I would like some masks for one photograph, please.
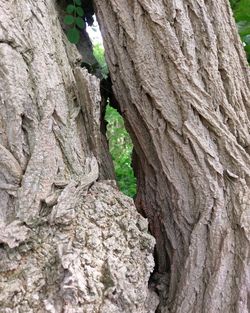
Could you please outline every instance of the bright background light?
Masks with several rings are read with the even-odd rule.
[[[87,26],[86,30],[87,30],[88,33],[92,43],[94,44],[92,45],[99,44],[103,45],[103,42],[101,34],[100,29],[95,16],[94,17],[94,22],[92,26]]]

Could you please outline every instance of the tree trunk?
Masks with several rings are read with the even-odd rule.
[[[192,313],[246,313],[250,311],[249,243],[250,239],[250,112],[249,69],[228,2],[224,0],[214,1],[183,0],[177,1],[153,0],[95,0],[96,12],[104,39],[107,60],[113,85],[113,90],[134,143],[135,153],[134,164],[138,182],[137,207],[149,220],[151,233],[156,237],[156,255],[157,267],[152,279],[161,301],[157,312]]]
[[[0,313],[62,313],[108,313],[154,312],[158,303],[157,296],[148,290],[147,283],[154,264],[152,254],[154,239],[147,233],[147,221],[137,213],[132,200],[118,192],[114,182],[106,180],[114,177],[111,163],[100,128],[100,87],[98,79],[79,67],[81,57],[75,47],[68,42],[59,23],[58,13],[61,9],[51,0],[40,1],[30,0],[15,1],[3,0],[0,4],[0,217]]]

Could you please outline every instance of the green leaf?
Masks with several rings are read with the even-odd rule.
[[[248,35],[247,35],[242,38],[246,45],[250,45],[250,34]]]
[[[66,12],[70,14],[74,12],[75,10],[75,6],[71,4],[66,7]]]
[[[78,17],[77,17],[75,21],[77,26],[81,29],[82,29],[85,27],[85,23],[83,19],[84,18]]]
[[[234,7],[234,13],[236,21],[250,21],[250,9],[249,0],[239,0],[241,1],[237,1]]]
[[[67,37],[70,42],[74,44],[77,44],[78,43],[80,38],[80,34],[79,30],[74,27],[74,28],[69,29],[67,32]]]
[[[74,1],[77,5],[81,5],[81,0],[74,0]]]
[[[237,23],[238,29],[241,36],[244,36],[250,34],[250,23],[246,21],[239,21],[241,22]]]
[[[85,16],[84,15],[84,12],[82,8],[80,7],[76,7],[76,13],[81,17]]]
[[[66,15],[64,19],[64,23],[67,25],[70,25],[74,23],[75,18],[71,15]]]
[[[246,52],[248,62],[250,63],[250,45],[249,41],[250,31],[250,4],[249,0],[230,0],[231,5],[234,13],[234,16],[236,20],[239,32],[241,38],[244,43],[244,48]]]

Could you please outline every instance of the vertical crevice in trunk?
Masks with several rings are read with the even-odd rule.
[[[132,166],[132,155],[133,149],[131,137],[127,131],[126,122],[121,114],[120,107],[119,103],[115,97],[112,88],[112,84],[109,74],[106,79],[101,79],[101,91],[103,107],[102,112],[103,110],[102,118],[103,132],[105,133],[105,137],[108,142],[108,147],[114,163],[115,170],[115,174],[118,186],[122,192],[129,196],[134,198],[136,193],[136,182],[134,170]]]
[[[149,230],[156,240],[156,245],[154,253],[155,267],[153,272],[149,280],[149,288],[158,294],[163,303],[166,304],[166,301],[169,290],[170,276],[171,267],[169,255],[172,253],[172,248],[171,243],[166,236],[164,219],[161,215],[159,210],[156,214],[152,208],[157,198],[152,198],[152,194],[156,194],[155,190],[155,186],[157,186],[157,180],[159,179],[156,174],[155,164],[148,164],[147,159],[143,152],[137,139],[138,138],[134,133],[129,120],[126,117],[126,113],[115,96],[112,87],[112,83],[109,76],[106,80],[102,80],[101,84],[102,98],[102,102],[107,103],[108,98],[111,105],[120,113],[124,120],[127,129],[132,139],[134,146],[132,157],[132,165],[137,181],[137,193],[135,199],[135,204],[138,212],[149,221]],[[151,177],[150,184],[147,184],[145,177]],[[145,129],[144,137],[147,138],[147,130]],[[176,270],[175,266],[173,266],[172,270]],[[165,204],[169,207],[169,203]],[[138,120],[140,117],[138,113]],[[105,132],[106,130],[106,124],[105,126]]]

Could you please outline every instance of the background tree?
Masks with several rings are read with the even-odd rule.
[[[184,1],[140,0],[136,1],[112,0],[105,1],[95,0],[96,10],[104,40],[107,61],[112,79],[114,92],[134,144],[135,151],[134,166],[137,175],[138,191],[136,199],[137,208],[149,219],[151,231],[156,238],[156,255],[157,265],[154,277],[161,301],[158,312],[184,313],[195,312],[249,312],[249,234],[250,173],[249,70],[243,46],[240,40],[228,1],[202,1],[192,0]]]

